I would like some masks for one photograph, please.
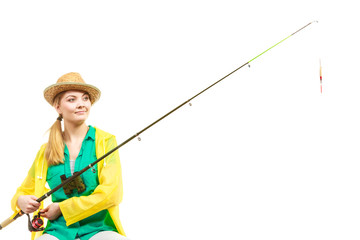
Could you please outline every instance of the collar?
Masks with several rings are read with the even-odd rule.
[[[90,125],[89,124],[89,129],[84,139],[85,140],[89,139],[89,138],[95,141],[95,128]]]

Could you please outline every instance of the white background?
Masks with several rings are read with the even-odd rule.
[[[142,141],[133,140],[120,150],[123,171],[124,199],[120,206],[120,217],[128,237],[134,240],[227,239],[235,240],[270,239],[360,239],[359,150],[360,136],[358,55],[360,42],[358,4],[354,1],[320,1],[312,0],[290,1],[232,1],[228,0],[214,1],[187,0],[177,1],[47,1],[13,1],[0,2],[0,71],[1,179],[0,222],[11,216],[10,200],[25,176],[41,144],[46,141],[46,132],[58,115],[43,98],[43,90],[64,74],[73,71],[81,73],[85,81],[102,89],[102,98],[94,106],[87,123],[114,134],[120,143],[195,94],[310,22],[318,20],[318,24],[312,24],[251,63],[223,81],[182,108],[141,135]],[[29,239],[25,216],[0,231],[0,239]],[[323,94],[319,93],[319,58],[323,65]]]

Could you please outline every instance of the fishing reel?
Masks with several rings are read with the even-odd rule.
[[[42,227],[44,223],[44,222],[40,217],[40,213],[36,214],[38,215],[34,215],[32,220],[30,222],[30,218],[29,214],[26,214],[28,218],[28,228],[30,232],[34,232],[43,231],[44,229],[44,227]]]

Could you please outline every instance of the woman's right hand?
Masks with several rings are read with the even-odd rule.
[[[40,207],[41,203],[37,202],[37,197],[32,195],[22,195],[21,197],[20,195],[17,201],[17,204],[20,209],[25,213],[27,214],[32,213],[35,211]]]

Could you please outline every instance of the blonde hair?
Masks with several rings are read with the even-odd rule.
[[[64,163],[64,140],[62,131],[61,122],[62,117],[60,114],[58,118],[55,122],[50,128],[49,131],[49,138],[45,151],[45,157],[47,160],[49,166],[53,165],[57,165],[61,163]],[[60,104],[61,99],[64,94],[64,92],[63,92],[54,97],[53,104],[54,107]]]

